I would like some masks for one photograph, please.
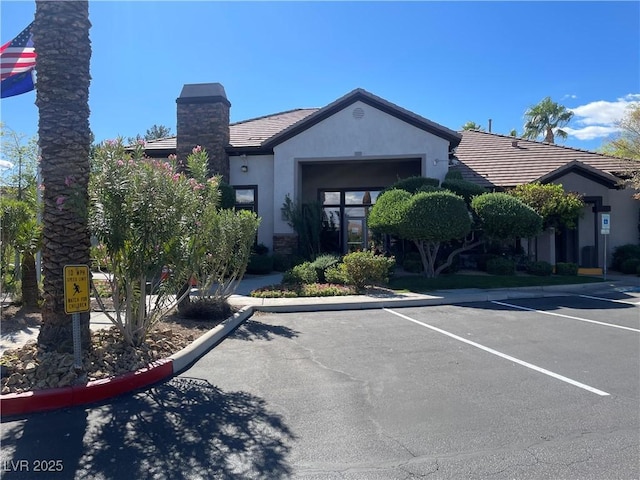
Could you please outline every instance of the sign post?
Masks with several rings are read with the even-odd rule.
[[[606,213],[601,213],[601,233],[604,238],[603,272],[603,278],[606,282],[607,274],[607,238],[610,233],[610,214]]]
[[[72,319],[74,355],[74,367],[77,371],[82,369],[81,343],[80,328],[80,313],[89,312],[90,308],[89,285],[90,285],[89,270],[88,265],[66,265],[63,272],[64,284],[65,314],[72,314]]]

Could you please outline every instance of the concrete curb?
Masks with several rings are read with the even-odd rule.
[[[177,374],[186,369],[209,350],[219,343],[242,323],[253,314],[254,308],[250,307],[243,307],[241,310],[201,336],[189,345],[178,352],[170,356],[169,359],[172,363],[173,367],[173,374]]]
[[[201,356],[225,338],[243,322],[252,315],[254,311],[252,307],[244,307],[238,312],[201,336],[191,344],[168,358],[159,360],[139,370],[117,377],[92,381],[82,385],[10,394],[0,395],[0,414],[2,418],[6,417],[47,411],[99,402],[132,391],[143,388],[171,377],[186,369]]]
[[[119,395],[126,392],[153,384],[173,374],[172,364],[170,360],[163,359],[155,362],[146,367],[115,378],[96,380],[83,385],[2,395],[0,397],[0,410],[2,417],[39,412],[97,402]]]

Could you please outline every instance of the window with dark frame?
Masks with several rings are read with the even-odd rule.
[[[251,211],[257,214],[258,213],[257,196],[257,186],[253,185],[251,186],[234,186],[235,196],[235,208],[238,210],[242,209]]]

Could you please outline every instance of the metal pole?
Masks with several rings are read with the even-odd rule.
[[[77,371],[82,369],[81,343],[80,326],[80,313],[72,313],[72,324],[74,359],[74,367]]]
[[[603,278],[605,282],[607,279],[607,234],[605,234],[604,237],[604,265],[603,274],[604,272]]]

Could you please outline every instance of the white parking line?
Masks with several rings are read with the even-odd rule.
[[[631,301],[619,300],[593,296],[585,295],[581,294],[577,296],[579,296],[585,298],[598,300],[624,304],[633,305],[640,305],[640,301],[635,302]]]
[[[480,344],[469,340],[439,328],[419,321],[390,309],[384,308],[383,310],[399,317],[417,324],[447,336],[454,339],[475,347],[492,354],[551,377],[578,387],[601,396],[608,396],[611,394],[561,375],[516,358]]]
[[[596,324],[609,327],[632,331],[640,333],[639,329],[613,324],[586,319],[578,317],[540,310],[530,308],[512,304],[496,301],[492,301],[492,303],[526,311],[530,311],[543,314],[567,318],[584,322]]]

